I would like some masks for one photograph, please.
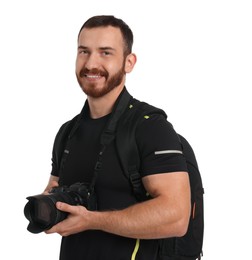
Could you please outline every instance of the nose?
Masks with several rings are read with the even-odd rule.
[[[85,63],[85,67],[89,70],[91,70],[95,68],[98,68],[99,64],[99,57],[94,53],[90,53],[87,58]]]

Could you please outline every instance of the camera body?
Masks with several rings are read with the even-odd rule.
[[[48,195],[43,195],[43,194],[32,196],[27,197],[28,202],[25,206],[24,211],[24,215],[30,222],[28,225],[27,230],[33,233],[39,233],[49,229],[67,217],[68,213],[61,211],[56,208],[56,203],[59,201],[72,205],[80,205],[85,207],[89,210],[97,210],[97,203],[96,196],[94,190],[89,188],[90,185],[85,183],[76,183],[69,186],[60,186],[52,188]]]

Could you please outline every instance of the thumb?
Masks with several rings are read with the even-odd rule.
[[[57,181],[53,180],[52,182],[51,180],[51,185],[49,185],[53,188],[54,187],[58,187],[59,185],[59,183]]]
[[[58,182],[54,180],[50,182],[47,186],[43,193],[44,195],[48,195],[50,192],[52,188],[57,187],[59,186]]]

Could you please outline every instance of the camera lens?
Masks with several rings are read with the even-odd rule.
[[[36,216],[36,222],[45,223],[46,223],[50,222],[51,208],[43,199],[42,201],[38,201],[34,206],[34,212],[35,212],[34,216]]]
[[[70,205],[81,205],[85,207],[90,210],[96,210],[97,208],[96,197],[94,191],[90,192],[89,186],[84,183],[75,183],[69,187],[61,186],[53,188],[49,195],[38,195],[27,197],[28,203],[25,205],[24,212],[25,217],[31,222],[28,225],[27,230],[33,233],[39,233],[50,228],[67,217],[68,213],[61,211],[56,208],[56,203],[59,201],[64,202]]]
[[[28,201],[24,209],[25,216],[30,222],[27,228],[30,232],[34,233],[38,233],[51,228],[53,226],[67,217],[67,213],[59,210],[56,207],[56,201],[65,201],[69,203],[69,198],[64,198],[66,194],[53,194],[51,195],[39,195],[35,196],[27,197]]]

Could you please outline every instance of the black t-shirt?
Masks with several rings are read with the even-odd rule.
[[[62,238],[60,260],[86,260],[100,259],[104,260],[108,259],[125,260],[131,259],[144,260],[152,260],[157,259],[158,244],[157,240],[138,240],[123,237],[100,231],[87,231],[77,234]],[[141,167],[140,172],[142,176],[160,173],[167,173],[177,171],[187,171],[185,159],[181,153],[181,146],[177,136],[172,126],[165,118],[160,115],[153,115],[138,126],[136,133],[136,141],[138,146],[141,162]],[[70,185],[76,182],[90,182],[93,176],[95,166],[100,148],[100,136],[110,116],[110,115],[97,119],[91,119],[87,112],[82,118],[79,126],[72,138],[70,152],[64,165],[64,169],[59,173],[58,165],[53,165],[53,174],[60,177],[60,183],[63,185]],[[114,141],[107,148],[103,156],[101,169],[98,176],[95,187],[98,205],[98,210],[112,210],[125,208],[136,203],[136,200],[131,188],[129,181],[124,174],[121,168]],[[131,258],[135,251],[137,257]]]

